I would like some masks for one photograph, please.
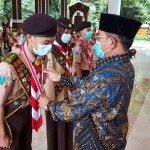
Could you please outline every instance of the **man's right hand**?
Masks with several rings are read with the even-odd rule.
[[[6,134],[3,136],[0,135],[0,147],[5,148],[10,148],[11,144],[11,140]]]
[[[60,81],[61,75],[60,73],[59,73],[54,69],[50,67],[46,68],[45,67],[43,71],[44,73],[44,79],[51,79],[53,81]]]

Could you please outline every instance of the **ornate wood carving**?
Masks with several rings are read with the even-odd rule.
[[[80,11],[83,12],[85,19],[86,22],[87,20],[88,13],[89,11],[89,7],[80,2],[79,2],[75,4],[70,7],[69,6],[70,16],[70,20],[72,23],[72,18],[74,14],[76,11]]]

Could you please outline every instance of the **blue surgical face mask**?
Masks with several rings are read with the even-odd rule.
[[[94,50],[95,54],[101,59],[103,59],[105,54],[108,50],[111,50],[109,49],[104,52],[102,50],[101,46],[109,40],[104,41],[106,42],[101,43],[98,41],[97,40],[94,48]]]
[[[71,39],[71,34],[66,34],[64,33],[61,37],[62,42],[64,43],[68,43]]]
[[[24,37],[18,37],[18,38],[21,43],[25,43],[27,39]]]
[[[91,39],[93,35],[92,32],[86,32],[86,35],[83,37],[87,40],[90,40]]]
[[[33,47],[33,49],[34,53],[40,56],[42,56],[46,55],[50,53],[52,48],[52,45],[46,45],[36,44],[38,45],[37,49]],[[33,40],[37,43],[35,40],[35,39]]]

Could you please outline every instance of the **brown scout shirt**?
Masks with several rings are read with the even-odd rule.
[[[14,71],[13,72],[13,68],[8,64],[9,63],[3,62],[1,63],[0,64],[0,94],[1,94],[0,99],[0,105],[4,105],[7,101],[11,100],[22,94],[22,88],[19,82],[18,81],[17,77]],[[27,46],[27,42],[26,41],[24,47],[28,56],[32,63],[33,62],[34,62],[36,58],[35,57],[29,50]],[[26,62],[26,60],[24,56],[24,55],[19,48],[13,47],[13,48],[12,52],[16,53],[18,55]],[[4,79],[4,83],[3,84],[2,79]]]
[[[84,70],[89,70],[88,63],[88,59],[86,55],[82,49],[80,45],[82,43],[78,41],[77,42],[75,45],[74,49],[74,53],[75,63],[79,63],[81,65],[81,69]],[[97,59],[98,61],[98,58],[93,51],[93,49],[92,45],[87,42],[87,43],[91,48],[91,53],[93,57],[92,59],[96,61]]]
[[[44,86],[45,90],[46,97],[47,95],[51,100],[56,101],[61,101],[65,99],[66,97],[67,99],[68,94],[68,90],[67,92],[68,88],[67,87],[63,87],[62,91],[57,100],[55,94],[54,85],[58,82],[53,82],[52,80],[48,79],[46,79],[46,82]],[[50,66],[55,69],[59,74],[60,72],[60,74],[64,72],[63,69],[58,62],[52,53],[49,53],[47,56],[48,60],[47,61],[47,67],[51,67]]]

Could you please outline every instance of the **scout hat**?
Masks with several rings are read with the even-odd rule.
[[[68,18],[64,17],[61,17],[56,20],[59,28],[60,27],[67,29],[73,29],[74,27],[74,26]]]
[[[123,36],[129,39],[133,39],[135,36],[137,32],[142,24],[142,23],[136,20],[129,18],[118,15],[105,13],[101,13],[100,21],[99,26],[99,30],[100,30],[111,33]]]
[[[83,21],[79,23],[76,28],[76,32],[78,32],[86,28],[92,27],[91,26],[91,22]]]
[[[33,15],[28,18],[23,22],[22,27],[23,32],[34,36],[49,37],[55,36],[55,35],[57,31],[57,23],[54,18],[46,14],[35,14]]]

